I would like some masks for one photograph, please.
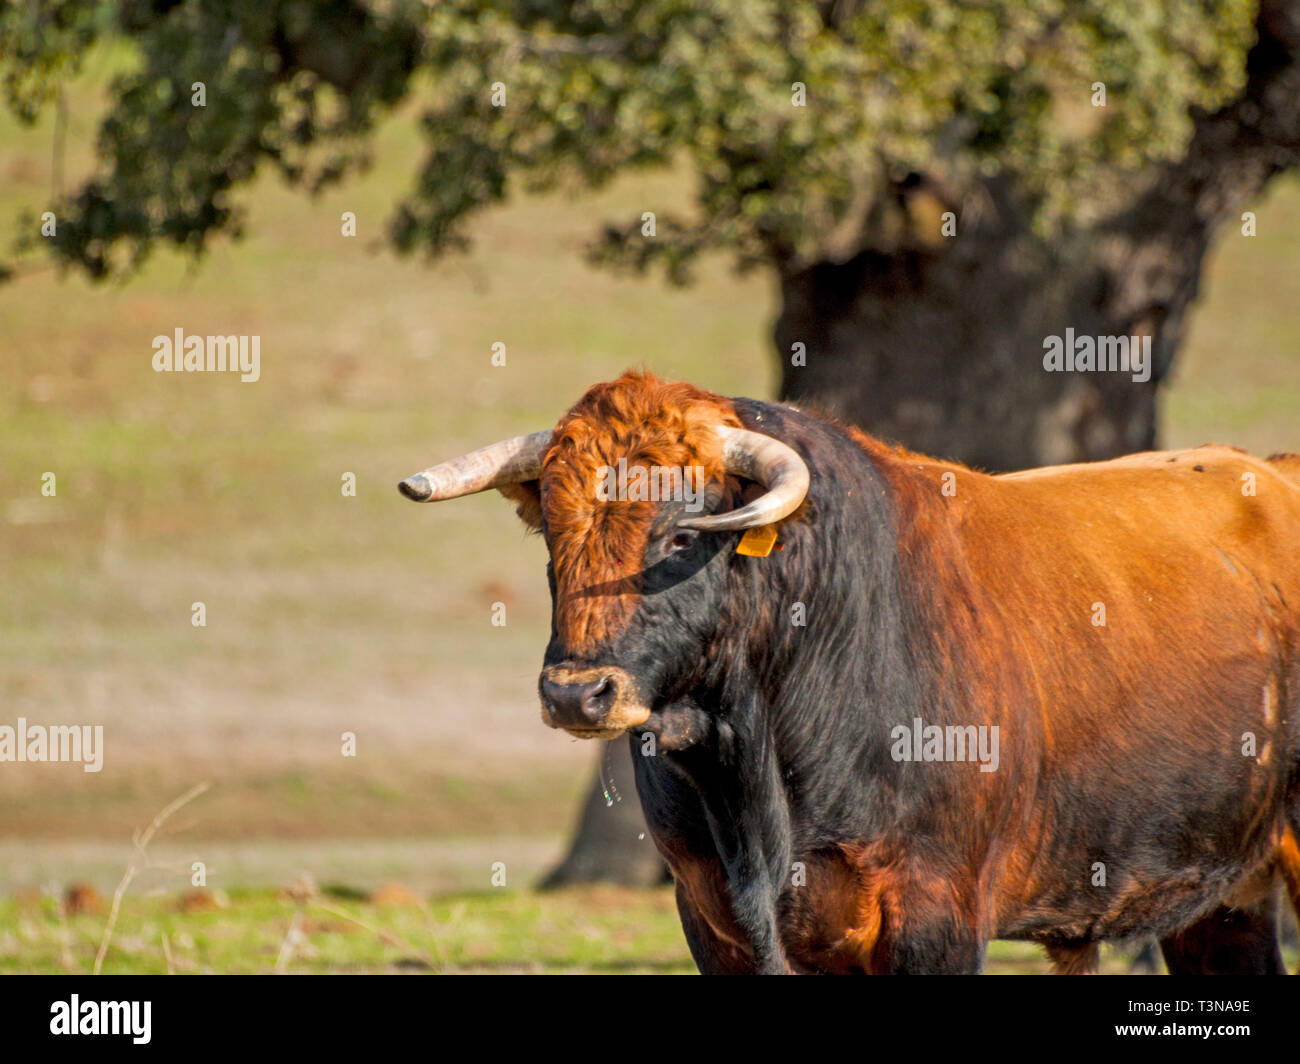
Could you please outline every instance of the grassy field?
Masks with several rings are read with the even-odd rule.
[[[103,949],[103,973],[361,973],[365,972],[679,974],[695,972],[680,930],[670,887],[643,891],[597,886],[544,894],[506,889],[423,898],[393,886],[368,896],[345,888],[325,886],[309,896],[301,891],[240,890],[126,897],[109,937],[106,913],[66,913],[58,899],[32,892],[0,902],[0,972],[90,972]],[[1049,969],[1040,949],[1029,943],[997,942],[989,946],[987,974],[1043,974]],[[1106,947],[1101,968],[1104,974],[1127,973],[1130,955]]]
[[[52,896],[78,880],[111,894],[134,829],[199,779],[213,784],[158,840],[168,853],[214,855],[209,883],[230,905],[208,913],[174,912],[185,869],[133,886],[105,969],[151,970],[165,963],[160,934],[167,933],[177,970],[273,969],[295,908],[273,892],[302,871],[367,889],[392,878],[433,899],[427,913],[334,899],[351,916],[402,935],[451,970],[679,970],[689,966],[671,907],[660,894],[624,895],[589,914],[585,895],[476,894],[494,860],[506,859],[520,888],[557,855],[592,767],[593,749],[539,726],[534,683],[549,624],[542,549],[494,494],[424,509],[399,498],[395,482],[438,458],[551,423],[588,385],[636,364],[730,394],[771,395],[775,376],[768,332],[777,309],[772,281],[711,261],[690,290],[591,270],[581,253],[602,219],[627,219],[681,200],[689,191],[680,174],[631,176],[598,193],[520,200],[482,219],[471,254],[431,265],[397,258],[381,247],[383,220],[422,150],[406,115],[383,128],[368,175],[317,200],[302,199],[268,178],[249,190],[247,240],[218,247],[200,267],[164,253],[133,281],[101,287],[39,267],[0,291],[0,720],[104,724],[106,753],[98,775],[70,765],[3,766],[0,779],[0,961],[3,970],[85,968],[103,931],[103,914],[59,920]],[[1171,446],[1223,439],[1263,453],[1300,446],[1300,183],[1285,181],[1257,205],[1259,237],[1223,237],[1162,413]],[[26,130],[0,115],[0,240],[9,243],[22,210],[43,211],[51,191],[51,123]],[[189,333],[260,334],[262,380],[152,372],[152,337],[180,328]],[[387,968],[408,954],[346,918],[305,911],[304,947],[290,956],[290,969]],[[100,52],[68,92],[66,183],[87,172],[102,89],[120,57]],[[340,236],[341,212],[357,213],[359,236]],[[342,733],[356,733],[357,757],[342,756]],[[57,474],[57,496],[40,494],[45,472]],[[508,345],[505,367],[490,364],[496,341]],[[494,603],[506,604],[508,624],[491,625]],[[339,491],[345,473],[357,476],[355,498]],[[190,623],[200,601],[207,625]]]
[[[592,972],[686,973],[695,971],[683,942],[670,889],[641,892],[604,887],[546,895],[516,891],[444,895],[428,901],[393,889],[373,902],[341,888],[324,888],[315,897],[296,897],[268,890],[238,890],[217,894],[128,898],[122,905],[101,969],[106,974],[435,972],[466,973]],[[56,899],[25,896],[0,903],[0,972],[91,972],[104,938],[105,914],[64,914]]]

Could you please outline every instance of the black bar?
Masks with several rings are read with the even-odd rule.
[[[1029,1046],[1038,1037],[1079,1050],[1130,1043],[1144,1053],[1200,1043],[1220,1054],[1292,1038],[1295,985],[1277,979],[1136,977],[1017,977],[877,978],[862,980],[766,979],[655,980],[645,977],[595,977],[243,976],[168,977],[164,976],[12,976],[0,980],[0,1014],[7,1060],[22,1046],[37,1051],[70,1047],[93,1052],[115,1042],[127,1051],[322,1050],[331,1053],[421,1047],[440,1054],[470,1036],[491,1056],[513,1043],[534,1053],[549,1043],[556,1052],[618,1053],[629,1044],[689,1045],[757,1043],[785,1031],[812,1049],[835,1042],[882,1050],[888,1044],[917,1049]],[[137,1002],[136,1020],[143,1021],[149,1002],[147,1043],[135,1043],[133,1034],[52,1033],[51,1026],[70,1016],[75,994],[81,1024],[89,1024],[87,1004],[97,1020],[127,1017],[121,1008],[104,1013],[99,1002]],[[619,1042],[592,1041],[606,1032]]]

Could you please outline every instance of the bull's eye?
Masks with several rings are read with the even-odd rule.
[[[680,552],[688,549],[695,543],[697,534],[693,531],[681,530],[674,534],[669,543],[669,550],[672,552]]]

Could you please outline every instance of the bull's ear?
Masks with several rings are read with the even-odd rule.
[[[542,520],[539,483],[536,479],[512,484],[502,485],[498,489],[502,495],[516,504],[516,513],[524,524],[533,532],[540,532]]]

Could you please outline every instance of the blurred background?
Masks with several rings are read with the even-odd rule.
[[[1234,4],[1176,17],[1161,4],[1082,3],[1068,20],[1047,3],[705,5],[443,5],[340,3],[72,3],[10,6],[0,18],[0,270],[0,723],[103,723],[103,771],[64,764],[0,764],[0,971],[118,971],[503,970],[692,971],[663,872],[643,831],[624,750],[581,743],[540,726],[534,686],[550,623],[543,548],[495,493],[422,509],[398,497],[395,482],[437,460],[550,424],[592,384],[638,366],[730,395],[794,397],[919,448],[999,470],[1218,440],[1259,453],[1300,449],[1300,94],[1300,20],[1292,3]],[[1042,372],[1043,337],[1066,329],[1153,338],[1157,369],[1149,382]],[[152,337],[185,333],[260,335],[261,376],[154,373]],[[144,854],[131,841],[169,802],[205,780],[211,785],[162,824]],[[992,971],[1045,971],[1033,948],[997,943]],[[117,916],[112,894],[135,865]]]

